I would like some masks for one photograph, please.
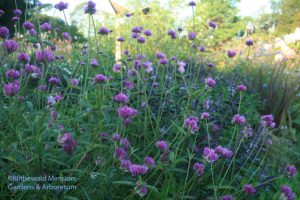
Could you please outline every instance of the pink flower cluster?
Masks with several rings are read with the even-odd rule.
[[[223,157],[228,158],[232,157],[233,153],[232,151],[228,149],[221,146],[217,146],[215,149],[215,152],[222,155]]]
[[[123,124],[125,125],[129,125],[131,122],[132,118],[138,114],[138,111],[135,109],[127,106],[123,106],[123,107],[118,108],[118,114],[122,119]]]
[[[269,114],[270,115],[265,115],[261,116],[261,124],[263,127],[267,127],[274,128],[276,124],[275,124],[273,115]]]
[[[215,151],[215,150],[208,147],[205,147],[203,152],[203,156],[206,161],[209,162],[214,162],[218,160],[219,159],[218,155]]]
[[[199,130],[198,123],[199,119],[197,117],[191,116],[189,117],[186,119],[185,119],[184,123],[184,127],[188,128],[192,133],[194,133],[198,131]]]
[[[246,123],[246,118],[244,116],[238,114],[234,115],[234,117],[232,119],[232,123],[241,125]]]

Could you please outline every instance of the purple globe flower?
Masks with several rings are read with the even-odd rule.
[[[112,139],[115,141],[119,141],[120,140],[120,136],[119,133],[115,133],[112,135]]]
[[[55,77],[50,77],[48,81],[50,82],[48,83],[55,85],[59,85],[60,83],[59,79]]]
[[[79,80],[75,78],[74,78],[70,79],[70,81],[71,85],[76,86],[78,86],[79,82]]]
[[[103,83],[107,81],[107,77],[102,74],[97,74],[96,76],[95,74],[94,81],[96,83]]]
[[[209,27],[213,28],[211,29],[216,29],[217,27],[217,23],[213,21],[210,21],[208,25],[209,25]]]
[[[156,58],[159,59],[166,59],[167,57],[163,52],[159,52],[157,53],[156,54]]]
[[[19,9],[15,9],[14,11],[13,9],[13,14],[17,16],[18,16],[22,15],[22,11]]]
[[[99,65],[99,64],[96,58],[93,58],[91,62],[91,66],[94,67],[98,67]]]
[[[156,142],[156,147],[161,151],[167,151],[169,147],[168,148],[168,143],[165,141],[161,140]]]
[[[41,30],[46,32],[51,31],[51,24],[50,24],[46,22],[40,25]]]
[[[286,197],[284,199],[290,200],[294,200],[295,196],[291,188],[285,185],[283,185],[281,189],[281,191],[283,195],[284,196]]]
[[[228,57],[231,58],[235,57],[236,53],[236,51],[232,50],[228,50],[227,53]]]
[[[189,32],[188,35],[189,40],[194,40],[196,38],[196,34],[193,32]]]
[[[99,32],[98,30],[98,34],[103,35],[108,35],[111,31],[111,30],[105,27],[100,27]]]
[[[77,142],[74,137],[73,137],[71,133],[65,133],[59,138],[59,142],[63,147],[63,149],[66,153],[71,154],[73,153],[71,152],[74,152],[77,146]]]
[[[167,33],[170,37],[171,36],[172,39],[176,39],[177,35],[176,37],[176,31],[175,31],[171,29],[170,30],[169,29]]]
[[[207,87],[214,87],[216,85],[216,81],[210,77],[209,77],[205,79],[205,83]]]
[[[201,46],[199,49],[199,51],[203,52],[207,49],[206,48],[205,46]]]
[[[148,37],[152,35],[152,32],[150,30],[146,30],[142,33],[144,33],[144,35],[148,36]]]
[[[132,176],[137,176],[146,174],[148,170],[148,167],[144,165],[133,164],[129,167],[129,171],[130,171]]]
[[[52,52],[53,51],[50,51],[46,49],[43,51],[41,50],[36,52],[36,60],[40,62],[51,62],[55,60],[55,58]]]
[[[194,171],[199,175],[203,175],[205,168],[205,166],[203,164],[199,163],[195,163],[193,166]]]
[[[17,56],[18,61],[22,62],[27,63],[31,60],[30,59],[29,55],[24,52],[20,52]]]
[[[11,96],[11,97],[18,93],[20,89],[20,85],[18,80],[16,80],[12,83],[8,83],[3,85],[3,92],[4,96]]]
[[[9,29],[7,27],[3,26],[1,27],[0,28],[0,38],[4,38],[2,39],[8,38],[9,34]]]
[[[23,27],[27,30],[30,30],[34,28],[34,26],[31,22],[27,21],[23,23]]]
[[[153,167],[154,165],[155,167],[155,160],[151,157],[150,156],[146,156],[144,159],[144,161],[145,165]]]
[[[165,59],[160,59],[159,62],[161,65],[165,65],[169,63],[168,59],[167,59],[163,58]]]
[[[247,194],[249,195],[250,194],[256,193],[256,191],[252,185],[250,184],[245,184],[243,188],[243,191]]]
[[[186,119],[185,119],[184,123],[184,127],[188,128],[192,133],[194,133],[198,131],[199,130],[198,123],[199,119],[197,117],[191,116],[189,117]]]
[[[64,32],[63,31],[62,36],[65,40],[70,40],[71,39],[70,35],[66,32]]]
[[[210,149],[209,147],[205,147],[203,152],[203,156],[206,161],[209,162],[214,162],[218,160],[219,158],[217,154],[214,149]]]
[[[202,114],[201,112],[201,119],[208,119],[210,116],[211,115],[207,112],[203,112]]]
[[[253,40],[251,39],[247,39],[249,40],[246,40],[245,44],[248,46],[253,46],[254,44]]]
[[[143,29],[143,27],[139,26],[135,26],[137,27],[133,27],[132,30],[133,33],[141,33]]]
[[[295,176],[297,172],[297,170],[295,166],[294,165],[291,165],[287,166],[285,170],[287,171],[285,172],[289,175],[287,176]]]
[[[192,6],[196,6],[196,5],[195,1],[190,1],[188,5],[194,7]]]
[[[92,1],[88,1],[88,2],[85,8],[84,9],[84,13],[91,14],[91,15],[96,13],[96,4]]]
[[[126,89],[130,90],[134,88],[134,83],[133,82],[129,80],[125,80],[123,83],[123,85]]]
[[[16,79],[18,79],[20,76],[20,72],[16,70],[12,69],[11,70],[7,70],[5,74],[7,78]]]
[[[116,146],[114,153],[114,158],[119,159],[117,160],[121,160],[125,158],[126,156],[126,152],[123,148],[117,147]]]
[[[14,40],[5,40],[2,45],[2,47],[7,53],[11,53],[15,52],[18,48],[19,47],[18,43]]]
[[[54,5],[56,6],[54,6],[57,10],[62,11],[68,8],[68,3],[62,2],[62,1],[56,4]]]
[[[136,116],[138,113],[139,112],[135,109],[127,106],[123,106],[123,107],[118,108],[118,115],[122,118],[130,118]]]
[[[120,168],[126,171],[126,172],[129,171],[130,167],[132,164],[130,160],[123,159],[119,161],[121,162],[120,167]]]
[[[36,30],[35,29],[31,29],[28,31],[29,35],[34,36],[32,37],[36,36]]]
[[[133,15],[130,13],[126,13],[125,16],[129,18],[130,17]]]
[[[117,41],[122,42],[126,41],[125,40],[123,37],[119,37],[118,36]]]
[[[241,92],[242,91],[246,91],[247,89],[248,88],[244,85],[238,85],[236,88],[236,90]]]
[[[114,100],[121,103],[125,103],[128,102],[128,96],[123,93],[120,93],[114,97]]]
[[[20,20],[20,17],[18,16],[14,16],[13,18],[12,16],[12,21],[16,22]]]
[[[137,39],[138,43],[141,43],[142,44],[146,42],[145,38],[141,36],[140,35]]]
[[[245,124],[246,122],[246,118],[244,116],[237,114],[235,114],[232,119],[232,123],[242,125],[240,124]]]
[[[267,127],[274,128],[276,124],[275,124],[274,120],[274,116],[272,115],[264,115],[262,116],[261,117],[261,125],[265,127]]]

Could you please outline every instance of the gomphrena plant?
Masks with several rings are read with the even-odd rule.
[[[97,29],[93,16],[96,11],[96,3],[88,1],[83,11],[88,17],[88,35],[86,43],[79,43],[74,36],[67,32],[61,32],[51,25],[51,21],[40,23],[37,16],[35,21],[25,21],[12,38],[9,30],[5,27],[0,27],[1,46],[1,85],[2,89],[0,118],[1,122],[1,198],[6,199],[13,198],[42,199],[60,199],[64,197],[82,199],[219,199],[223,200],[238,199],[297,199],[290,184],[296,175],[296,167],[291,164],[281,167],[281,171],[273,172],[268,162],[269,150],[272,145],[273,132],[278,129],[273,113],[259,113],[260,99],[248,85],[249,81],[244,78],[244,74],[234,73],[227,73],[217,68],[214,58],[214,52],[199,37],[194,26],[186,35],[181,34],[182,28],[173,28],[163,34],[170,42],[169,48],[172,49],[172,42],[182,42],[190,52],[190,57],[184,57],[175,51],[163,52],[158,49],[147,49],[147,43],[155,33],[142,24],[131,27],[131,30],[116,38],[123,49],[121,59],[116,61],[110,52],[105,52],[105,46],[101,46],[101,42],[108,39],[114,30],[103,26]],[[75,182],[44,182],[40,184],[52,184],[55,189],[35,190],[24,190],[24,185],[36,186],[39,181],[27,182],[13,182],[9,187],[7,178],[11,175],[77,177]],[[225,62],[234,67],[237,60],[243,59],[247,62],[250,50],[255,41],[248,39],[245,45],[248,55],[244,58],[238,57],[236,50],[231,49],[223,53]],[[38,14],[46,5],[39,5],[27,11],[15,10],[14,23],[18,23],[18,16],[31,12]],[[218,26],[216,22],[211,21],[207,24],[208,30],[205,34],[213,35]],[[53,6],[59,11],[64,12],[68,7],[67,3],[61,2]],[[62,35],[63,41],[55,40],[49,36],[54,32]],[[192,1],[187,4],[192,7],[193,19],[196,2]],[[19,37],[18,32],[23,27],[24,37]],[[60,51],[65,47],[70,47],[69,52]],[[126,21],[135,15],[126,14]],[[125,35],[130,35],[131,41],[126,41]],[[62,184],[66,186],[63,190],[57,188]],[[71,184],[77,188],[66,187]],[[129,46],[132,51],[124,49]]]

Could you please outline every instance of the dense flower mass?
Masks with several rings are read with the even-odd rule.
[[[167,151],[169,147],[167,142],[162,140],[161,141],[157,141],[156,143],[156,147],[161,151]]]
[[[16,51],[17,50],[19,46],[17,42],[14,40],[5,40],[2,45],[3,49],[8,53],[12,53]]]
[[[286,170],[286,173],[290,176],[295,176],[297,172],[297,170],[295,166],[294,165],[290,165],[288,166],[287,166],[285,170]]]
[[[64,133],[59,139],[60,144],[63,146],[63,150],[67,153],[70,154],[75,151],[75,150],[77,146],[77,142],[71,133]]]
[[[265,127],[267,127],[274,128],[276,124],[275,124],[274,120],[274,116],[270,114],[271,115],[265,115],[261,116],[261,125]]]
[[[9,35],[9,29],[7,27],[3,26],[1,27],[0,28],[0,38],[7,38]]]
[[[245,184],[243,187],[243,191],[247,194],[251,194],[256,193],[256,191],[254,187],[250,184]]]
[[[129,171],[130,171],[132,176],[134,176],[143,175],[147,173],[148,169],[148,167],[144,165],[132,164],[131,166],[130,164]]]
[[[68,8],[68,3],[62,2],[60,2],[56,4],[55,5],[54,7],[60,11],[62,11]]]
[[[96,4],[92,1],[88,1],[87,4],[84,9],[84,12],[90,14],[95,14],[96,12]]]
[[[193,167],[194,171],[199,175],[203,175],[205,168],[205,166],[203,164],[199,163],[195,163]]]
[[[214,162],[218,160],[219,158],[217,154],[214,149],[208,148],[210,147],[205,147],[203,153],[203,155],[204,159],[208,162]]]
[[[199,119],[197,117],[191,116],[189,118],[185,119],[184,123],[184,127],[188,128],[192,133],[194,133],[198,131],[199,130],[198,123]]]
[[[281,189],[281,191],[284,197],[288,200],[294,200],[295,195],[294,194],[291,188],[285,185],[283,185]]]
[[[244,116],[237,114],[235,115],[234,115],[232,119],[232,123],[242,125],[240,124],[245,124],[246,122],[246,118]]]

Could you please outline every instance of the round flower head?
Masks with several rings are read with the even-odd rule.
[[[205,79],[206,86],[209,87],[214,87],[216,85],[216,81],[210,77],[209,77]]]
[[[7,78],[15,79],[19,78],[20,74],[20,72],[16,70],[12,69],[7,71],[6,70],[6,74],[5,72]]]
[[[196,6],[196,5],[195,1],[190,1],[188,5],[194,7],[192,6]]]
[[[159,62],[160,64],[165,65],[169,63],[168,59],[160,59]]]
[[[143,66],[146,73],[151,73],[153,71],[152,62],[148,60],[148,61],[145,62],[141,65]]]
[[[118,108],[118,115],[122,118],[128,118],[136,116],[138,113],[138,111],[137,110],[127,106],[122,106],[124,107]]]
[[[33,29],[28,30],[29,35],[34,36],[32,37],[36,36],[36,31],[33,27]]]
[[[185,119],[184,123],[184,127],[188,128],[192,133],[194,133],[198,131],[199,129],[198,125],[198,121],[199,121],[197,117],[191,116],[189,118]]]
[[[132,176],[137,176],[146,174],[148,170],[148,167],[144,165],[133,164],[129,167],[129,171],[130,171]]]
[[[245,184],[243,188],[243,191],[247,194],[251,194],[256,193],[256,191],[252,185],[250,184]]]
[[[20,52],[17,56],[18,61],[27,63],[31,60],[30,59],[29,55],[24,52]]]
[[[199,175],[203,175],[205,167],[203,164],[199,163],[195,163],[193,167],[194,171]]]
[[[40,62],[51,62],[55,60],[55,58],[52,52],[53,51],[50,51],[46,49],[43,51],[41,50],[36,52],[36,60]]]
[[[126,41],[125,40],[123,37],[119,37],[118,36],[117,41],[122,42]]]
[[[77,146],[77,142],[74,137],[73,137],[71,133],[65,133],[60,137],[59,141],[61,145],[62,143],[63,149],[66,153],[70,154],[75,151],[75,150]]]
[[[241,124],[239,125],[244,124],[245,124],[246,120],[246,118],[244,116],[238,114],[234,115],[234,117],[232,119],[232,123],[237,124]]]
[[[62,36],[65,40],[70,40],[71,39],[70,35],[66,32],[64,32],[63,31]]]
[[[116,146],[114,153],[114,158],[121,160],[125,158],[126,156],[126,152],[123,148],[117,147]]]
[[[265,115],[261,116],[261,125],[265,127],[267,127],[274,128],[276,124],[275,123],[273,120],[274,120],[274,116],[272,115]]]
[[[172,30],[170,30],[166,33],[171,36],[172,39],[176,39],[177,35],[176,37],[176,31],[175,31],[171,29]]]
[[[50,24],[46,22],[40,25],[41,30],[47,32],[51,30],[51,24]]]
[[[50,82],[48,83],[55,85],[59,85],[60,82],[58,78],[54,77],[50,77],[48,81]]]
[[[211,115],[207,112],[203,112],[202,114],[201,112],[201,119],[208,119],[210,116]]]
[[[88,1],[86,7],[84,9],[84,13],[91,14],[95,14],[96,12],[96,4],[92,1]]]
[[[96,58],[93,58],[90,64],[91,64],[92,67],[98,67],[99,65],[99,64]]]
[[[253,40],[251,39],[247,39],[249,40],[246,40],[245,44],[248,46],[253,46],[254,44]]]
[[[115,63],[113,67],[113,72],[118,73],[116,72],[120,72],[120,71],[122,68],[123,67],[119,64]]]
[[[58,2],[60,3],[55,4],[55,6],[54,6],[57,10],[62,11],[68,8],[68,3],[62,2]]]
[[[200,46],[199,49],[199,51],[204,52],[206,49],[206,47],[204,46]]]
[[[156,58],[159,59],[166,59],[167,57],[164,53],[160,52],[156,53]]]
[[[289,175],[287,176],[295,176],[297,172],[297,170],[295,166],[294,165],[291,165],[287,166],[285,170],[287,171],[285,172]]]
[[[3,95],[6,96],[13,96],[18,93],[20,89],[20,85],[18,80],[16,80],[12,83],[8,83],[3,85]]]
[[[144,186],[138,186],[136,187],[135,188],[136,193],[137,193],[141,198],[145,196],[148,192],[148,188]]]
[[[236,53],[236,51],[232,50],[228,50],[227,53],[228,57],[231,58],[235,57]]]
[[[130,160],[123,159],[119,161],[121,162],[120,165],[121,169],[124,169],[126,172],[130,170],[130,167],[132,164]]]
[[[210,68],[216,67],[215,66],[215,64],[210,62],[206,64],[208,65],[207,66]]]
[[[146,42],[145,38],[141,36],[140,35],[137,39],[138,43],[141,43],[142,44]]]
[[[114,97],[114,100],[118,102],[124,103],[128,102],[128,96],[123,93],[120,93]]]
[[[244,127],[244,130],[243,128],[242,132],[244,136],[244,137],[248,138],[252,136],[253,135],[253,131],[251,127]]]
[[[141,33],[143,29],[143,27],[139,26],[135,26],[137,27],[133,27],[132,30],[133,33]]]
[[[13,14],[17,16],[18,16],[22,15],[22,11],[19,9],[15,9],[14,11],[13,9]]]
[[[13,18],[12,16],[12,21],[16,22],[20,20],[20,17],[16,16],[14,16]]]
[[[31,22],[27,21],[23,23],[23,27],[27,30],[30,30],[34,28],[34,26]]]
[[[295,196],[291,188],[285,185],[283,185],[281,189],[282,194],[285,198],[282,199],[293,200],[294,200]]]
[[[214,162],[218,160],[219,158],[217,154],[214,149],[210,149],[209,147],[205,147],[203,152],[203,156],[206,161],[209,162]]]
[[[194,40],[196,38],[196,34],[193,32],[189,32],[188,35],[189,40]]]
[[[161,151],[167,151],[168,149],[168,143],[166,141],[160,140],[162,141],[157,141],[156,143],[156,147]]]
[[[133,82],[129,80],[125,80],[123,83],[123,85],[126,89],[130,90],[134,88],[134,83]]]
[[[150,30],[146,30],[142,33],[144,33],[144,35],[148,36],[148,37],[152,35],[152,32]]]
[[[79,82],[79,80],[75,78],[74,78],[70,79],[70,81],[71,85],[76,86],[78,86]]]
[[[11,53],[15,52],[18,48],[19,47],[18,43],[14,40],[5,40],[2,45],[2,47],[7,53]]]
[[[213,28],[211,29],[216,29],[217,27],[217,23],[213,21],[210,21],[208,25],[209,25],[209,27]]]
[[[147,155],[144,159],[144,161],[145,165],[150,166],[155,166],[155,161],[152,157],[148,156]]]
[[[108,35],[111,31],[111,30],[105,27],[100,27],[99,32],[98,30],[98,34],[103,35]]]
[[[7,38],[8,38],[9,34],[9,29],[7,27],[3,26],[1,27],[0,28],[0,38],[4,38],[2,39]]]
[[[96,83],[103,83],[107,81],[107,77],[102,74],[97,74],[96,76],[95,74],[94,81]]]
[[[247,89],[248,88],[244,85],[238,85],[236,88],[237,91],[246,91]]]

